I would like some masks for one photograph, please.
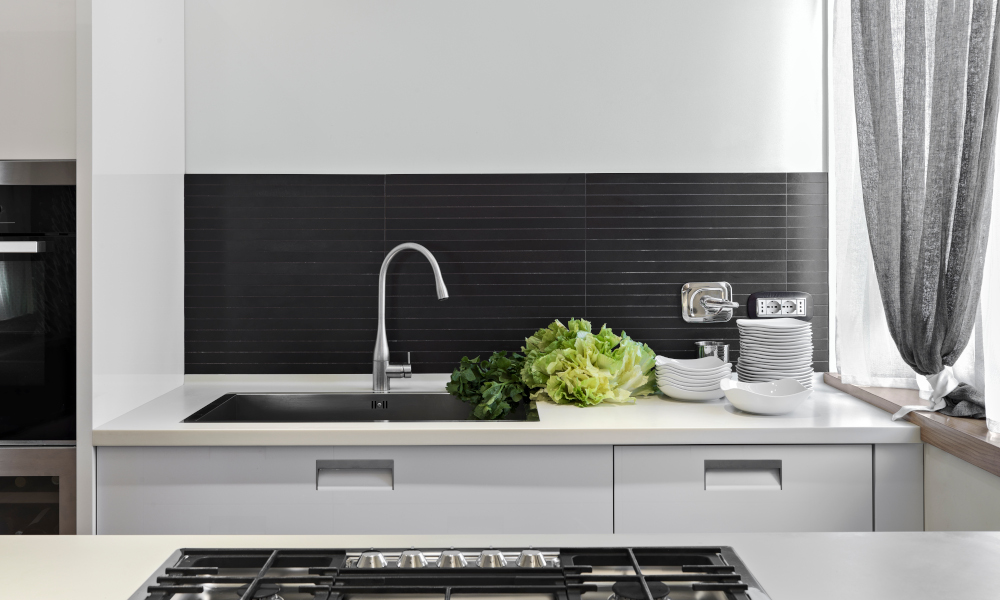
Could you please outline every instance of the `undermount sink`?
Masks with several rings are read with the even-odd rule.
[[[471,406],[450,393],[421,393],[227,393],[185,419],[184,423],[260,423],[349,422],[404,422],[465,421],[471,419]],[[523,404],[504,420],[511,421],[527,421],[527,412]]]

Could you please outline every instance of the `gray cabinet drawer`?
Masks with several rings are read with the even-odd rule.
[[[614,450],[615,533],[718,532],[871,531],[873,522],[872,449],[870,445],[824,445],[786,446],[616,446]]]
[[[612,446],[396,446],[384,447],[100,447],[97,452],[97,532],[104,534],[144,533],[367,534],[532,533],[612,533]]]

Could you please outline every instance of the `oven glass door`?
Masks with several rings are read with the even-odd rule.
[[[75,436],[75,236],[6,236],[0,236],[0,442],[10,440],[73,440]]]
[[[0,476],[0,535],[59,535],[59,515],[60,505],[58,476]]]

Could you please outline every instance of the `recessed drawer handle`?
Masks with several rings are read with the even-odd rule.
[[[709,491],[725,491],[774,490],[780,491],[782,487],[782,460],[704,460],[704,490]]]
[[[316,489],[320,491],[359,490],[394,490],[394,460],[316,460]]]

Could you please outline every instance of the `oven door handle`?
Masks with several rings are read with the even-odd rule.
[[[35,254],[45,252],[45,242],[41,241],[0,241],[0,254],[5,253]]]

